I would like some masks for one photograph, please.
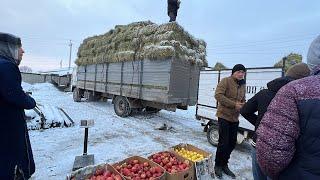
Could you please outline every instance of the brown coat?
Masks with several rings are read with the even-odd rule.
[[[239,120],[239,116],[240,112],[235,109],[236,103],[237,102],[245,102],[245,85],[241,85],[241,86],[238,84],[236,79],[231,76],[230,77],[224,78],[221,80],[217,86],[215,93],[215,97],[218,102],[218,107],[216,116],[224,119],[231,122],[238,122]]]

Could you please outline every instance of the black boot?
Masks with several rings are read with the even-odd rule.
[[[214,169],[215,170],[215,174],[217,177],[217,178],[221,179],[222,177],[222,167],[220,166],[215,166]]]
[[[235,174],[227,167],[229,166],[224,166],[222,169],[226,175],[227,175],[233,178],[234,180],[236,178]]]

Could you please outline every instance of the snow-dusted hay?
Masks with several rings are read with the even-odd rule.
[[[158,25],[149,21],[143,21],[141,22],[137,22],[126,25],[118,25],[113,29],[102,35],[95,36],[85,39],[79,48],[78,53],[78,57],[76,61],[76,65],[85,65],[110,62],[118,62],[139,60],[143,60],[147,59],[152,60],[159,60],[171,58],[178,58],[197,63],[203,66],[207,66],[206,55],[206,43],[202,40],[198,40],[192,36],[176,23],[170,23]]]

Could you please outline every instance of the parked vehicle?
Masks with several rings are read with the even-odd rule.
[[[129,116],[133,110],[159,111],[163,109],[171,111],[175,111],[177,108],[187,110],[188,106],[194,106],[197,102],[198,87],[200,71],[200,67],[195,63],[185,60],[172,58],[164,60],[143,60],[122,62],[108,63],[78,66],[73,79],[77,79],[73,90],[73,95],[74,101],[79,102],[81,98],[85,98],[89,101],[94,101],[103,98],[112,99],[114,106],[114,110],[117,115],[123,117]]]
[[[216,99],[214,97],[215,89],[222,78],[226,77],[231,75],[231,70],[225,70],[217,71],[210,68],[202,69],[200,73],[199,89],[198,102],[196,108],[196,119],[201,120],[207,134],[207,138],[210,143],[215,146],[218,144],[219,135],[218,130],[218,121],[216,115],[217,106],[218,106]],[[250,99],[252,97],[261,90],[266,88],[268,82],[283,75],[283,68],[264,67],[266,68],[248,68],[246,76],[246,99]],[[254,126],[241,116],[240,115],[239,122],[239,131],[237,141],[239,145],[245,140],[250,138],[253,134],[254,130]]]

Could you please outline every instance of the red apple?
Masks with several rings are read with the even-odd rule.
[[[143,165],[144,167],[148,167],[149,165],[149,163],[148,162],[144,162]]]
[[[103,180],[104,178],[104,177],[100,175],[95,178],[98,180]]]
[[[102,175],[104,172],[104,170],[102,169],[97,169],[95,173],[96,176]]]
[[[146,177],[149,178],[152,176],[152,173],[149,171],[146,172]]]
[[[132,173],[126,168],[125,167],[122,171],[123,175],[128,176]]]
[[[152,167],[151,169],[150,167],[150,171],[152,174],[156,173],[156,171],[154,167]]]
[[[135,164],[138,164],[140,162],[137,160],[133,160],[134,165]]]
[[[138,170],[135,165],[134,167],[132,167],[131,171],[132,169],[132,172],[136,173]]]
[[[112,173],[110,171],[106,171],[104,174],[105,177],[111,177],[112,175]]]
[[[173,169],[172,168],[171,174],[174,174],[178,172],[177,170]]]
[[[155,167],[155,171],[158,173],[162,173],[164,171],[159,167]]]
[[[146,178],[146,175],[147,174],[143,173],[139,176],[142,178]]]
[[[188,166],[187,164],[183,163],[182,166],[185,170]]]
[[[121,176],[119,175],[115,175],[114,178],[116,180],[122,180]]]

